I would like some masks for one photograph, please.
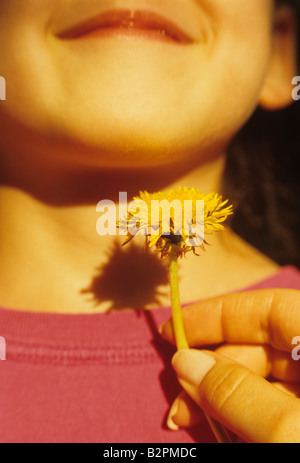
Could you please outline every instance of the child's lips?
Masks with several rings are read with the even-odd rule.
[[[127,35],[136,36],[140,38],[144,38],[172,42],[179,44],[190,44],[194,42],[193,38],[189,34],[176,24],[168,19],[151,11],[142,10],[138,10],[134,12],[130,10],[109,10],[97,16],[75,25],[57,34],[60,39],[69,40],[76,40],[100,37],[106,37],[114,35]]]

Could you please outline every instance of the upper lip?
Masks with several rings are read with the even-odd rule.
[[[163,35],[165,35],[176,42],[188,44],[194,41],[192,37],[178,25],[172,21],[154,12],[143,10],[137,10],[133,12],[130,10],[107,10],[99,15],[98,15],[71,26],[57,34],[60,39],[76,39],[87,35],[98,29],[106,29],[115,27],[122,29],[146,29],[160,32]]]

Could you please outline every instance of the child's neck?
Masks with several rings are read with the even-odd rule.
[[[0,305],[23,310],[70,313],[87,313],[102,312],[110,309],[151,308],[169,304],[169,294],[166,264],[151,253],[144,253],[144,240],[137,239],[126,247],[120,247],[124,237],[100,236],[96,233],[96,222],[99,216],[96,212],[97,202],[103,199],[112,199],[108,188],[106,194],[102,191],[94,203],[63,205],[51,204],[43,202],[19,188],[8,186],[0,188],[0,219],[2,225],[0,229]],[[244,243],[229,231],[213,235],[208,241],[212,244],[199,258],[191,254],[180,262],[180,286],[182,303],[188,302],[244,287],[275,272],[278,267]],[[222,157],[194,170],[170,184],[165,181],[167,189],[179,186],[196,187],[205,193],[212,190],[220,191],[220,181],[224,162]],[[64,187],[48,177],[49,184],[56,185],[62,191],[68,191],[67,179]],[[118,186],[112,176],[106,184],[112,186],[111,191],[116,191]]]

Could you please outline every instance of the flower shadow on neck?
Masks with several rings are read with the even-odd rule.
[[[112,248],[108,253],[107,262],[97,269],[89,287],[82,290],[81,294],[89,294],[94,302],[95,308],[101,303],[108,303],[110,311],[114,310],[139,309],[160,304],[160,296],[169,294],[161,291],[161,286],[168,286],[168,269],[164,262],[153,252],[147,248],[145,249],[132,243],[126,248],[121,247],[116,241]]]

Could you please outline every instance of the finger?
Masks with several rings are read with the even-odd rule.
[[[286,393],[294,397],[299,398],[300,396],[300,386],[298,383],[286,382],[288,383],[276,382],[272,382],[272,385],[276,387]]]
[[[216,349],[216,352],[242,364],[253,372],[261,376],[266,378],[270,376],[283,381],[294,382],[299,382],[300,378],[300,363],[292,359],[291,354],[274,349],[266,345],[248,345],[226,344]]]
[[[292,358],[291,354],[283,352],[277,350],[273,350],[272,358],[273,356],[271,373],[274,378],[285,381],[294,382],[300,382],[300,363]]]
[[[203,423],[207,423],[207,418],[204,414],[202,410],[190,397],[185,391],[181,391],[173,403],[170,410],[167,421],[167,425],[170,430],[178,431],[181,428],[190,428],[198,425]],[[244,441],[237,436],[233,434],[231,436],[233,443],[244,443]]]
[[[237,363],[218,354],[206,351],[201,351],[189,349],[176,352],[172,362],[180,383],[193,400],[209,415],[220,422],[242,438],[248,442],[267,443],[275,443],[300,442],[300,401],[273,386],[269,382]]]
[[[202,301],[182,309],[183,319],[188,341],[190,346],[196,346],[218,344],[226,341],[234,343],[246,343],[269,344],[278,350],[291,351],[291,342],[294,337],[300,335],[300,291],[287,289],[267,289],[229,294]],[[170,341],[174,342],[172,323],[170,318],[160,329],[162,336]]]
[[[215,353],[216,352],[228,358],[240,363],[250,370],[258,375],[266,378],[270,375],[272,370],[273,350],[270,346],[256,345],[248,345],[226,344],[216,349]]]
[[[173,403],[170,410],[167,421],[167,426],[172,430],[177,430],[180,428],[189,428],[199,424],[205,421],[205,418],[203,413],[199,406],[193,401],[185,391],[182,391],[177,397]]]

